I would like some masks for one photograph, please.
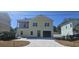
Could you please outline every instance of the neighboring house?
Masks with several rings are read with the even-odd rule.
[[[72,35],[70,36],[74,35],[79,34],[79,19],[75,18],[69,18],[65,19],[60,25],[61,27],[61,35],[63,36],[65,36]]]
[[[3,32],[10,32],[10,18],[8,14],[9,13],[4,12],[0,12],[0,33]]]
[[[31,19],[27,19],[27,18],[20,20],[16,21],[18,22],[18,27],[17,31],[16,36],[27,37],[42,37],[40,38],[47,37],[52,37],[53,35],[53,27],[52,23],[53,21],[49,18],[45,16],[41,15],[39,15]]]

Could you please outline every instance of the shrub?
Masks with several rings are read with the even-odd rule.
[[[0,40],[10,40],[15,39],[15,33],[11,32],[4,32],[0,33],[1,34],[3,35],[0,36]]]

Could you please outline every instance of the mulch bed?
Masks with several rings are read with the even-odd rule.
[[[75,47],[79,47],[79,40],[70,41],[64,40],[57,40],[55,41],[65,46]]]
[[[19,47],[26,46],[31,42],[27,41],[0,41],[0,47]]]

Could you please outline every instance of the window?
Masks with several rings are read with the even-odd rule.
[[[23,28],[29,28],[29,22],[25,22]]]
[[[31,35],[33,35],[33,31],[31,31]]]
[[[67,25],[66,28],[67,30]]]
[[[27,24],[26,28],[29,28],[29,22],[27,22]]]
[[[45,23],[45,27],[50,25],[49,24],[49,23]]]
[[[20,34],[23,35],[23,31],[22,30]]]
[[[26,28],[26,24],[24,24],[24,28]]]
[[[33,23],[33,26],[37,26],[37,23]]]
[[[72,24],[70,24],[70,27],[72,27]]]

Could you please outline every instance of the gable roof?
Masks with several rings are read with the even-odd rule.
[[[51,21],[54,21],[52,19],[46,16],[39,14],[41,15],[38,15],[31,19],[39,20],[38,19],[42,20],[40,19],[42,18],[47,19]]]

